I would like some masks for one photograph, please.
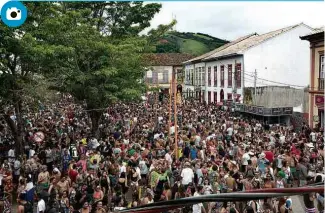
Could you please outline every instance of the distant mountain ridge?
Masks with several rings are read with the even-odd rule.
[[[171,31],[161,38],[159,42],[156,46],[156,53],[185,53],[190,54],[196,56],[201,55],[217,48],[229,42],[225,40],[208,35],[203,33],[181,32],[175,31]]]

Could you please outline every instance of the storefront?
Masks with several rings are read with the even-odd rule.
[[[252,118],[271,124],[282,124],[289,125],[290,123],[290,117],[293,113],[293,107],[285,107],[267,108],[260,106],[256,106],[240,104],[235,104],[234,106],[234,110]]]

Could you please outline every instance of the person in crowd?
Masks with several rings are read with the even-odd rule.
[[[0,184],[5,194],[18,193],[18,212],[22,213],[27,203],[38,199],[36,212],[81,212],[85,213],[96,212],[101,213],[149,204],[155,202],[165,201],[187,197],[232,192],[240,192],[252,190],[304,186],[315,181],[324,181],[324,133],[321,128],[311,129],[306,123],[299,132],[289,126],[273,125],[269,122],[265,123],[228,110],[223,110],[213,104],[206,104],[193,100],[185,100],[178,110],[179,117],[177,128],[174,122],[169,121],[167,97],[155,108],[145,103],[117,103],[111,105],[103,112],[96,135],[91,129],[91,119],[84,105],[75,102],[70,95],[64,95],[56,104],[44,104],[43,110],[36,116],[31,107],[24,117],[27,124],[23,131],[25,148],[24,155],[18,155],[14,145],[10,147],[6,157],[1,160],[0,177]],[[208,203],[198,204],[175,211],[212,212],[275,212],[291,212],[293,205],[289,198],[279,198],[276,203],[271,199],[254,200],[247,203],[243,202]],[[306,208],[310,213],[324,207],[324,195],[320,193],[303,196]],[[12,137],[8,124],[4,124],[0,131],[0,140]],[[35,142],[34,133],[41,130],[46,138],[40,143]],[[0,202],[2,206],[9,197]]]

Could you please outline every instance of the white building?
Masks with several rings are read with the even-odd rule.
[[[185,67],[185,84],[184,91],[187,97],[193,97],[210,102],[221,102],[224,100],[234,100],[237,102],[242,102],[244,94],[243,87],[250,87],[254,86],[254,81],[255,69],[257,74],[256,82],[256,86],[279,85],[277,86],[292,85],[307,86],[309,82],[309,75],[308,71],[310,67],[309,56],[309,42],[301,42],[299,36],[311,33],[314,29],[302,23],[260,35],[256,33],[242,37],[212,51],[183,63]]]
[[[149,64],[148,70],[145,75],[145,79],[146,84],[150,87],[158,87],[167,94],[170,88],[170,83],[174,72],[176,74],[177,82],[181,84],[183,83],[183,79],[182,72],[183,69],[182,62],[190,59],[194,57],[190,54],[178,53],[153,53],[145,55],[145,60],[147,60],[147,64]]]

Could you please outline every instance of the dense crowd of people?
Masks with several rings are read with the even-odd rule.
[[[8,125],[2,121],[0,131],[0,144],[7,143],[11,150],[1,154],[0,186],[0,212],[37,213],[59,212],[64,213],[105,213],[157,202],[187,197],[266,188],[282,188],[305,185],[309,183],[322,182],[324,178],[324,133],[321,127],[312,129],[305,125],[298,133],[290,126],[271,125],[225,110],[213,104],[204,104],[193,100],[184,101],[183,105],[178,107],[177,127],[174,126],[174,116],[169,115],[167,99],[153,106],[146,103],[116,104],[108,108],[103,114],[97,131],[92,131],[89,113],[83,106],[75,104],[70,96],[64,96],[61,101],[53,105],[42,105],[37,113],[29,112],[24,115],[24,155],[16,155],[15,145]],[[266,212],[283,213],[292,212],[292,200],[289,196],[244,202],[213,202],[187,206],[173,212],[214,213],[257,213]],[[308,213],[323,212],[324,206],[324,193],[303,195],[304,204]],[[175,130],[178,134],[177,149],[175,143]]]

